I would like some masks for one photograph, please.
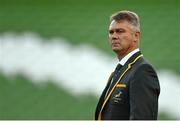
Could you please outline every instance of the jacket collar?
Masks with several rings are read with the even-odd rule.
[[[140,52],[142,51],[139,51],[137,52],[130,57],[125,64],[127,66],[129,66],[127,65],[136,59],[134,58],[136,58],[143,53]]]

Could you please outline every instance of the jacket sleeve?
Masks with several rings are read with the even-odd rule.
[[[130,117],[128,117],[132,120],[135,119],[142,120],[140,119],[145,120],[149,119],[151,120],[155,120],[157,119],[158,109],[158,98],[160,91],[159,81],[156,73],[152,67],[151,65],[145,64],[137,68],[131,81],[130,82],[129,94],[130,102]]]

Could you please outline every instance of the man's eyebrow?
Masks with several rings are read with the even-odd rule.
[[[124,31],[126,29],[120,28],[116,28],[114,29],[110,29],[107,31]]]
[[[113,29],[108,29],[111,30],[125,30],[122,28],[115,28]]]

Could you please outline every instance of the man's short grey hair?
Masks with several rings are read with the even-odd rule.
[[[124,11],[119,11],[115,13],[110,16],[110,22],[112,22],[114,20],[118,22],[126,20],[124,21],[126,21],[130,23],[133,27],[134,29],[135,27],[135,30],[140,32],[140,21],[139,17],[136,13],[131,11],[123,10]]]

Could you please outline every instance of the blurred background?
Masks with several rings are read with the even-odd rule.
[[[108,77],[113,70],[117,63],[116,55],[110,49],[107,38],[109,22],[109,16],[113,13],[120,10],[130,10],[138,13],[141,19],[141,44],[140,48],[144,55],[154,66],[158,73],[161,86],[161,93],[159,103],[159,120],[168,119],[180,119],[180,62],[180,58],[179,54],[180,50],[180,0],[151,0],[147,1],[143,0],[0,0],[0,119],[89,119],[93,119],[95,108],[99,97],[107,81]]]

